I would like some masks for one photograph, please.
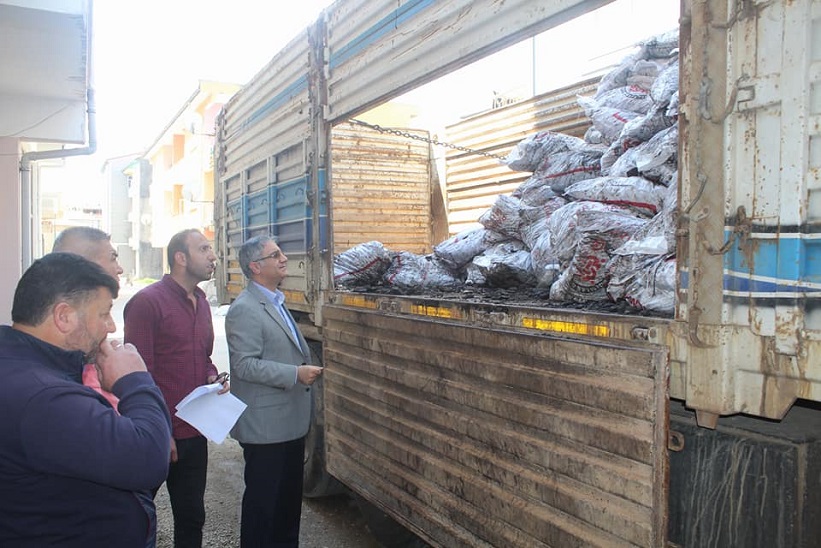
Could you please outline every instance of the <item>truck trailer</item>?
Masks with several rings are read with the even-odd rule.
[[[578,98],[595,93],[601,73],[532,96],[503,101],[448,126],[446,133],[416,125],[390,101],[506,48],[599,10],[611,2],[603,0],[336,1],[270,60],[225,106],[218,121],[215,149],[215,215],[218,299],[228,305],[245,285],[236,254],[246,238],[271,233],[289,258],[289,275],[280,289],[326,372],[313,390],[314,416],[306,450],[305,496],[321,496],[347,490],[363,502],[387,546],[408,542],[401,531],[438,547],[635,546],[813,546],[821,536],[821,227],[820,140],[821,1],[681,0],[678,29],[677,196],[674,308],[667,314],[642,313],[628,307],[585,307],[544,298],[519,299],[512,291],[495,298],[482,291],[423,293],[372,290],[335,284],[334,259],[355,246],[376,240],[393,251],[430,255],[437,244],[471,226],[500,196],[509,194],[529,176],[499,162],[524,139],[544,130],[583,138],[592,125]],[[403,528],[378,529],[376,519],[382,515]]]

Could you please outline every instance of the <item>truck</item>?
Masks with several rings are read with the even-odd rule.
[[[527,178],[498,162],[519,142],[540,130],[583,136],[591,125],[576,98],[595,92],[601,73],[533,96],[504,101],[442,129],[428,130],[391,101],[488,56],[604,8],[610,1],[454,0],[449,2],[337,0],[271,59],[222,109],[215,142],[215,246],[220,260],[216,276],[220,302],[227,304],[245,287],[236,252],[251,235],[272,234],[289,258],[289,275],[280,289],[326,372],[314,392],[314,416],[306,444],[305,495],[317,497],[345,490],[359,499],[372,528],[388,547],[421,542],[438,547],[633,546],[812,546],[821,534],[821,291],[818,68],[821,4],[815,1],[681,1],[678,27],[679,93],[675,305],[669,316],[571,306],[555,301],[467,298],[465,291],[439,294],[352,290],[334,282],[334,258],[358,244],[377,240],[390,249],[423,254],[477,220],[497,196],[509,193]]]

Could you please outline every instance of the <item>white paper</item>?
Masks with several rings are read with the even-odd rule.
[[[242,413],[248,406],[230,392],[221,395],[217,394],[223,385],[219,383],[214,383],[197,387],[176,405],[176,416],[193,426],[208,439],[218,444],[222,443]]]

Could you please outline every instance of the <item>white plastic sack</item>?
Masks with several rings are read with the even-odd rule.
[[[610,212],[603,214],[590,209],[580,210],[576,216],[576,228],[577,242],[571,260],[550,288],[550,299],[558,301],[593,302],[610,300],[607,290],[609,275],[606,266],[610,260],[613,250],[619,247],[647,222],[626,212]]]
[[[405,251],[401,251],[393,259],[382,278],[386,285],[393,286],[407,291],[431,289],[440,290],[455,290],[462,286],[462,280],[451,273],[449,269],[433,255],[418,255]]]
[[[678,149],[678,122],[673,125],[657,133],[643,146],[641,151],[636,157],[636,166],[641,172],[662,165],[670,160],[677,161]]]
[[[679,113],[679,93],[677,90],[671,97],[668,105],[666,111],[667,116],[672,117],[678,117]]]
[[[590,118],[593,125],[602,136],[604,143],[609,144],[616,140],[627,122],[644,115],[642,113],[627,111],[620,109],[609,107],[600,106],[595,100],[588,97],[580,96],[577,99],[578,104],[583,108],[587,117]]]
[[[344,286],[366,286],[379,281],[391,263],[393,255],[380,241],[370,241],[355,246],[335,256],[333,261],[334,271],[334,283]]]
[[[491,208],[480,216],[479,221],[485,228],[494,232],[502,234],[510,238],[519,238],[521,220],[519,213],[521,207],[520,200],[515,197],[504,195],[499,195]]]
[[[634,142],[645,142],[649,140],[658,133],[671,127],[676,123],[676,119],[667,115],[666,111],[666,107],[652,106],[645,116],[632,120],[625,124],[620,135],[619,139],[628,139]]]
[[[679,46],[679,30],[677,28],[654,36],[640,42],[640,51],[638,56],[643,59],[666,59],[677,53]]]
[[[619,110],[639,113],[644,114],[653,106],[653,101],[650,95],[649,89],[634,85],[628,85],[616,88],[596,96],[595,100],[598,107],[607,107]]]
[[[575,183],[566,189],[565,197],[578,201],[584,201],[588,200],[631,208],[641,215],[648,216],[653,216],[661,209],[666,188],[662,185],[658,185],[642,177],[600,177]]]
[[[480,255],[476,256],[467,268],[467,283],[475,285],[484,285],[492,287],[501,287],[506,288],[510,287],[531,286],[535,285],[535,278],[532,270],[530,252],[526,250],[521,242],[512,241],[498,244],[490,248]]]
[[[585,145],[584,141],[579,138],[556,132],[542,131],[527,137],[520,141],[514,149],[507,155],[503,161],[510,169],[517,171],[535,171],[546,156],[560,152],[565,152]]]
[[[540,207],[557,196],[550,186],[540,178],[537,178],[535,175],[521,184],[512,194],[520,199],[522,207]]]
[[[477,255],[481,253],[491,245],[489,241],[488,232],[486,228],[479,227],[465,230],[455,235],[436,245],[433,250],[434,254],[449,268],[454,271],[458,271],[473,259]]]
[[[544,231],[531,246],[531,263],[533,272],[536,279],[536,286],[541,289],[546,289],[551,287],[561,272],[561,266],[558,258],[550,246],[550,234]]]
[[[650,94],[651,98],[656,105],[666,108],[669,104],[673,94],[678,92],[679,86],[679,63],[677,58],[661,71],[650,89]]]
[[[521,221],[520,232],[520,239],[528,249],[533,249],[538,239],[548,231],[547,227],[550,216],[569,201],[564,198],[556,196],[539,207],[529,207],[523,208],[520,212]]]
[[[635,308],[644,309],[667,314],[673,314],[675,310],[676,284],[676,259],[657,256],[632,255],[628,256],[615,256],[608,266],[610,276],[607,291],[611,298],[615,300],[625,300]]]
[[[544,159],[542,163],[530,178],[524,182],[512,193],[513,197],[522,199],[527,195],[529,200],[533,200],[532,193],[540,191],[546,184],[555,193],[561,193],[569,184],[587,178],[599,176],[601,172],[601,164],[600,159],[604,151],[604,147],[588,145],[580,149],[552,154]]]
[[[675,254],[676,250],[677,204],[677,189],[675,183],[666,189],[662,195],[662,207],[658,214],[633,234],[631,238],[613,252],[614,255],[650,255],[663,256]]]

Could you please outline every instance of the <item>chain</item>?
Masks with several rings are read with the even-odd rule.
[[[426,142],[431,144],[465,152],[479,155],[503,161],[505,160],[506,156],[499,155],[462,146],[416,135],[409,132],[390,128],[386,128],[376,124],[371,124],[360,120],[350,119],[349,122],[370,128],[382,133],[387,133],[406,138]]]

